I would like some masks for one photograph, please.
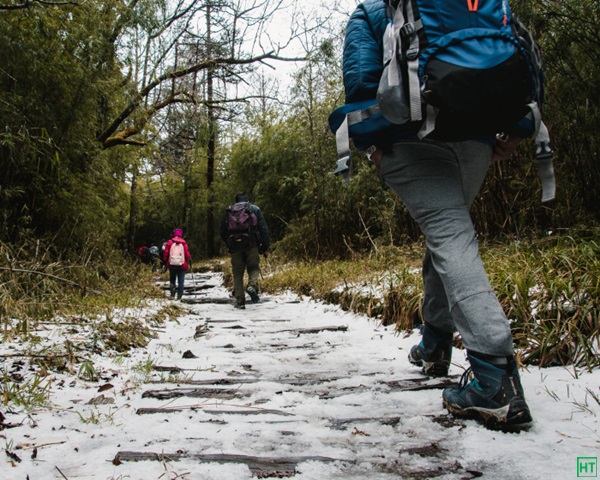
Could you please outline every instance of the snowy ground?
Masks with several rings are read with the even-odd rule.
[[[127,356],[92,356],[94,366],[104,379],[98,383],[86,382],[73,375],[54,375],[52,406],[29,413],[0,408],[10,428],[0,429],[5,452],[0,461],[0,480],[94,479],[202,479],[227,480],[293,476],[298,479],[508,479],[566,479],[597,476],[597,461],[600,451],[600,374],[561,368],[531,369],[521,372],[527,399],[536,423],[529,432],[510,434],[488,431],[473,421],[456,421],[442,408],[440,388],[424,389],[432,383],[407,361],[407,352],[419,339],[418,333],[403,337],[365,317],[346,313],[337,308],[288,295],[268,297],[240,312],[229,303],[182,304],[189,313],[166,324],[155,341]],[[228,292],[220,286],[220,276],[196,274],[186,282],[215,286],[187,299],[228,298]],[[41,344],[76,335],[66,326],[38,333],[46,337]],[[455,349],[451,380],[457,381],[465,366],[464,353]],[[0,354],[13,355],[27,345],[1,344]],[[3,371],[9,371],[21,357],[1,358]],[[160,305],[155,303],[139,314],[150,316]],[[305,329],[331,327],[314,334]],[[196,358],[182,358],[187,351]]]

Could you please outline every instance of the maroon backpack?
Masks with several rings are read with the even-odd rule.
[[[230,206],[226,209],[226,222],[228,237],[226,242],[229,248],[233,251],[237,251],[247,249],[255,245],[255,233],[258,221],[255,211],[251,207],[250,203],[240,203]]]

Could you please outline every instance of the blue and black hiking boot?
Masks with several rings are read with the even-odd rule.
[[[423,372],[427,375],[435,377],[442,377],[448,375],[451,359],[453,334],[446,334],[438,333],[435,329],[426,323],[423,329],[423,336],[422,340],[419,344],[412,347],[408,357],[410,363],[422,367]]]
[[[251,298],[252,303],[258,303],[260,299],[259,295],[258,295],[257,291],[254,287],[250,286],[249,286],[246,291],[249,295]]]
[[[514,357],[508,357],[506,365],[496,365],[469,354],[468,359],[472,366],[463,375],[459,387],[446,388],[443,392],[444,406],[454,415],[461,418],[470,418],[482,421],[487,429],[509,432],[517,432],[528,429],[532,426],[533,422],[524,394],[521,384],[517,365]]]

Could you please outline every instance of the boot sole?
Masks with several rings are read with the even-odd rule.
[[[433,377],[444,377],[448,376],[449,366],[433,362],[428,362],[421,359],[415,359],[409,352],[408,359],[410,363],[416,366],[422,367],[422,370],[425,375]]]
[[[492,409],[480,407],[471,407],[463,408],[457,405],[452,404],[444,400],[444,407],[457,417],[461,418],[478,420],[483,422],[485,427],[491,430],[516,433],[530,429],[533,424],[533,420],[525,403],[522,399],[517,398],[512,400],[510,404],[498,409]]]

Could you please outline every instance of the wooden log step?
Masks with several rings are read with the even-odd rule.
[[[207,414],[219,415],[224,414],[228,415],[232,414],[237,415],[263,415],[267,414],[285,416],[294,416],[294,414],[289,412],[285,412],[280,410],[268,409],[262,409],[258,408],[254,409],[232,409],[228,410],[222,409],[208,409],[206,408],[202,410]]]
[[[310,461],[314,461],[327,463],[340,460],[332,458],[320,456],[276,457],[262,457],[234,454],[213,454],[169,453],[121,451],[117,453],[112,462],[115,466],[125,462],[150,461],[157,461],[161,462],[172,461],[177,461],[183,459],[190,459],[200,463],[218,463],[222,464],[233,463],[243,464],[247,465],[253,475],[259,478],[273,478],[275,474],[280,478],[289,477],[295,475],[297,465],[303,462]]]
[[[329,422],[332,428],[345,428],[350,425],[368,423],[374,422],[382,425],[395,426],[407,419],[407,417],[395,416],[390,417],[363,417],[339,419],[330,419]],[[463,428],[465,424],[462,419],[454,418],[451,414],[427,414],[422,417],[428,418],[433,422],[448,428],[455,427]]]
[[[226,399],[241,398],[248,395],[239,392],[238,389],[203,388],[177,388],[173,389],[153,390],[147,390],[142,394],[142,398],[153,398],[162,400],[185,397],[198,398],[211,398]]]
[[[383,425],[394,426],[398,424],[402,421],[402,417],[396,416],[392,417],[361,417],[357,418],[337,419],[331,419],[329,422],[332,428],[344,428],[350,425],[358,424],[375,422]]]
[[[203,290],[218,287],[218,285],[212,284],[204,284],[206,283],[195,284],[186,282],[186,284],[184,284],[184,292],[187,292],[197,290]],[[162,285],[161,288],[166,291],[170,290],[170,286],[168,283]]]
[[[224,386],[229,386],[262,382],[275,383],[279,383],[287,385],[299,386],[319,384],[323,384],[339,380],[351,378],[350,376],[340,376],[336,377],[319,377],[285,378],[276,378],[240,377],[219,378],[215,379],[195,380],[178,380],[176,383],[188,385],[201,385]],[[157,366],[156,370],[161,371],[178,371],[196,370],[194,369],[185,369],[177,367],[161,367]],[[161,384],[166,383],[160,380],[155,380],[148,383]]]
[[[167,407],[142,407],[136,410],[136,414],[140,415],[147,414],[164,414],[175,413],[190,410],[201,410],[206,413],[212,415],[242,415],[246,416],[263,415],[272,415],[292,417],[295,415],[289,412],[285,412],[280,410],[256,408],[254,409],[224,409],[204,408],[204,406],[199,404],[194,405]],[[261,423],[282,423],[280,422],[265,422],[261,419]],[[210,421],[218,423],[223,420],[208,420]],[[295,422],[305,421],[301,419],[293,420]]]
[[[441,389],[449,387],[457,386],[459,377],[458,375],[455,375],[447,377],[434,379],[426,377],[410,378],[384,382],[382,383],[386,385],[393,391],[416,391],[434,389]]]
[[[192,410],[192,411],[201,409],[198,405],[191,406],[169,407],[143,407],[136,409],[136,415],[161,414],[167,414],[180,412],[188,410]],[[220,419],[210,419],[208,420],[194,420],[195,423],[211,423],[220,424],[224,425],[228,423],[224,420]]]
[[[233,304],[234,300],[229,298],[223,297],[216,297],[194,298],[187,298],[183,297],[181,300],[182,303],[191,304]]]
[[[186,368],[175,366],[168,366],[152,365],[152,369],[156,371],[168,372],[174,374],[181,373],[187,371],[193,371],[197,372],[210,370],[210,368],[206,369],[200,368]],[[164,381],[160,381],[157,383],[164,383]],[[154,382],[148,382],[151,383],[156,383]]]
[[[256,378],[237,378],[222,378],[211,380],[212,379],[200,380],[182,380],[177,382],[178,384],[195,385],[229,386],[245,384],[254,383],[261,381],[265,381],[264,379]],[[164,381],[156,380],[148,383],[164,383]]]
[[[205,290],[211,289],[216,287],[219,285],[203,284],[201,285],[185,285],[184,287],[184,291],[188,293],[199,292]]]
[[[345,332],[349,328],[346,326],[325,326],[321,327],[303,328],[295,329],[283,330],[271,333],[280,333],[291,332],[301,334],[314,334],[326,331],[340,331]]]

